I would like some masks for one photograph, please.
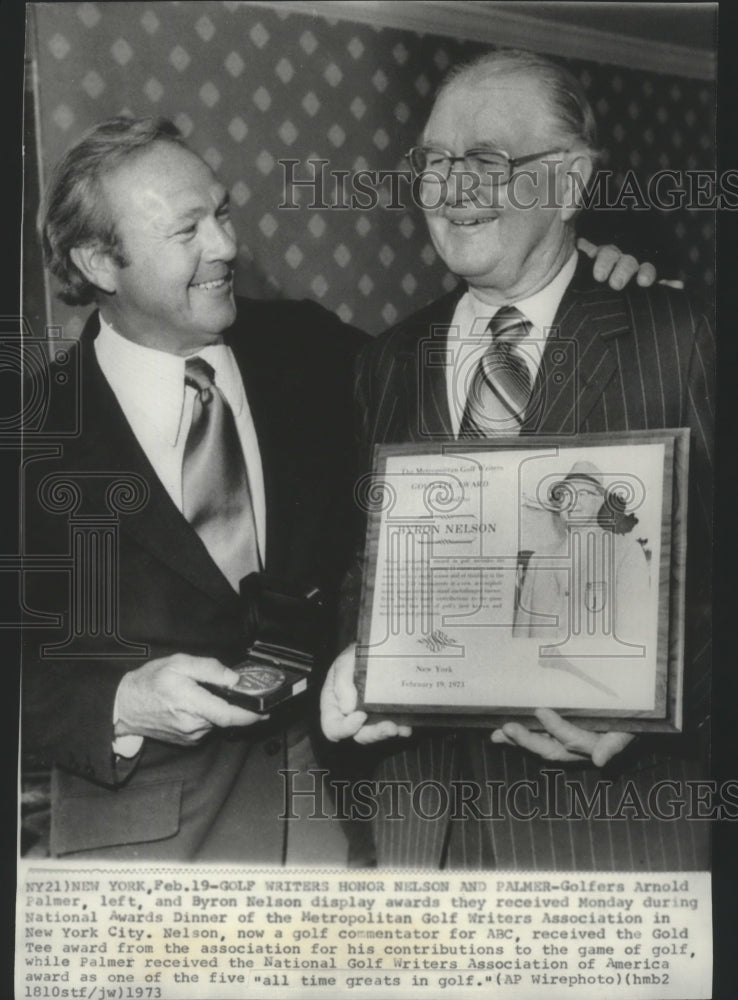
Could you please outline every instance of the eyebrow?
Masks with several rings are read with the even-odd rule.
[[[197,220],[208,213],[200,206],[193,206],[192,208],[184,210],[176,216],[172,222],[172,226],[177,227],[188,222]],[[216,214],[229,207],[230,203],[230,194],[226,189],[224,193],[215,208]]]

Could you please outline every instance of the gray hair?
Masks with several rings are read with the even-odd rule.
[[[60,283],[59,297],[69,304],[88,304],[95,300],[96,290],[74,263],[70,253],[73,248],[93,244],[111,255],[119,266],[127,266],[127,260],[101,185],[102,177],[156,142],[170,142],[187,148],[181,133],[173,123],[163,118],[136,118],[119,116],[108,119],[92,127],[64,155],[53,170],[39,214],[39,228],[45,263]]]
[[[562,66],[544,56],[526,50],[500,49],[455,66],[442,82],[437,93],[437,98],[452,86],[498,75],[524,74],[539,81],[543,93],[547,98],[560,139],[567,149],[579,149],[589,152],[593,159],[598,156],[595,115],[581,85],[574,75]]]

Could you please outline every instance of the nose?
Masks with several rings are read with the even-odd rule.
[[[446,203],[458,203],[466,201],[470,196],[473,201],[479,180],[470,172],[463,156],[450,157],[449,171],[446,183]]]
[[[220,260],[228,262],[234,260],[237,254],[237,246],[234,228],[230,220],[222,221],[215,217],[209,220],[206,230],[206,242],[205,255],[212,260]]]

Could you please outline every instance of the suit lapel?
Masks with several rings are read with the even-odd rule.
[[[276,535],[279,527],[271,513],[274,508],[273,499],[279,488],[279,470],[277,462],[286,460],[286,456],[276,453],[280,450],[271,445],[272,428],[271,422],[274,418],[274,411],[268,404],[280,398],[280,386],[269,384],[269,374],[256,361],[249,350],[250,342],[247,332],[241,331],[240,337],[228,338],[229,345],[234,352],[240,371],[259,446],[265,497],[266,537],[266,560],[270,560],[270,553],[275,553]]]
[[[584,258],[562,300],[554,322],[554,328],[548,336],[532,397],[532,408],[527,412],[521,433],[542,433],[568,434],[581,432],[588,416],[616,372],[618,365],[614,339],[629,334],[631,329],[623,297],[606,286],[597,285],[582,272],[589,270],[590,262]]]
[[[78,453],[80,470],[93,474],[85,483],[87,501],[101,511],[105,511],[105,491],[112,475],[134,474],[146,482],[148,497],[140,510],[123,514],[119,518],[120,531],[134,539],[162,562],[219,603],[232,603],[237,597],[201,541],[167,493],[132,431],[113,392],[101,372],[94,355],[93,339],[97,324],[94,316],[83,334],[84,368],[83,384],[84,390],[85,434]]]
[[[588,258],[581,257],[574,277],[557,311],[553,330],[547,340],[532,397],[532,406],[527,413],[521,433],[573,434],[582,431],[588,416],[617,371],[618,363],[615,342],[617,337],[630,335],[631,329],[624,297],[591,277],[591,263]],[[444,359],[450,325],[463,288],[456,290],[420,313],[408,328],[405,345],[398,350],[395,360],[401,366],[406,405],[401,409],[402,417],[386,421],[407,440],[417,442],[453,436],[448,400]]]
[[[404,405],[406,409],[405,426],[401,428],[406,440],[421,442],[454,436],[449,409],[446,376],[447,342],[455,308],[464,289],[457,289],[421,313],[409,327],[408,346],[399,351],[395,361],[403,367]]]

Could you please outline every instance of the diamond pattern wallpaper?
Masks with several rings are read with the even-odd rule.
[[[170,116],[232,191],[233,218],[239,237],[238,291],[259,297],[312,298],[374,334],[455,284],[434,253],[418,209],[399,207],[388,182],[380,186],[380,205],[372,210],[322,208],[314,188],[296,187],[291,208],[284,208],[284,159],[296,161],[295,179],[310,178],[307,159],[328,161],[324,169],[323,204],[342,194],[331,172],[408,169],[402,154],[416,140],[430,108],[433,92],[449,66],[486,49],[481,44],[234,3],[160,3],[39,4],[30,9],[29,48],[36,65],[35,113],[42,176],[83,130],[103,118],[122,112]],[[709,83],[570,59],[596,108],[606,165],[621,179],[630,168],[644,182],[658,168],[713,168],[714,89]],[[655,259],[663,275],[686,278],[693,290],[710,297],[713,283],[713,221],[711,213],[681,211],[617,214],[582,221],[584,230]],[[79,332],[80,316],[51,297],[51,321],[63,325],[68,336]],[[29,280],[26,307],[32,322],[45,322],[43,297]],[[37,170],[33,150],[28,148],[27,170]]]

